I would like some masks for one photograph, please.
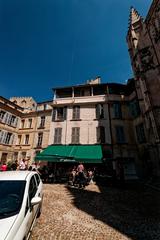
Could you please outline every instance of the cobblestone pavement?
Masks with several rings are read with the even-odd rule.
[[[119,190],[111,187],[98,186],[94,184],[87,186],[85,190],[68,187],[64,184],[44,184],[44,197],[43,208],[41,216],[34,227],[31,238],[31,240],[129,240],[160,240],[160,193],[142,186],[130,186],[124,189]]]

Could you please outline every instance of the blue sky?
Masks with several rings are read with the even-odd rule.
[[[101,76],[102,82],[118,82],[123,83],[132,76],[126,41],[126,35],[128,27],[128,23],[130,7],[134,6],[141,15],[145,17],[151,4],[152,0],[13,0],[0,0],[0,95],[8,98],[12,96],[31,96],[37,101],[43,101],[52,99],[52,87],[67,86],[85,83],[87,80],[95,78],[97,76]]]

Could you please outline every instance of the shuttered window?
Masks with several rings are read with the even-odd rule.
[[[117,143],[125,143],[125,139],[124,128],[123,126],[116,126],[115,130],[116,128],[116,137]]]
[[[72,119],[75,120],[80,119],[80,106],[74,106],[73,108],[73,112]]]
[[[38,133],[38,138],[37,147],[40,147],[42,144],[43,137],[43,133]]]
[[[39,128],[44,128],[45,126],[45,116],[41,116]]]
[[[29,135],[25,135],[25,143],[26,145],[29,144]]]
[[[67,116],[67,107],[61,107],[57,108],[53,108],[52,115],[52,121],[62,121],[66,120]]]
[[[72,130],[72,141],[71,139],[72,144],[78,144],[79,143],[80,135],[80,128],[78,127],[73,127]]]
[[[121,119],[122,117],[121,105],[120,102],[114,102],[113,105],[113,110],[114,118],[116,118]]]
[[[61,144],[62,134],[62,128],[55,128],[54,139],[54,144]]]
[[[1,110],[0,113],[0,121],[2,121],[5,115],[5,112]]]
[[[105,143],[105,127],[101,126],[97,127],[97,143]]]
[[[7,132],[6,136],[4,140],[4,143],[7,144],[11,144],[10,140],[11,140],[12,133]]]

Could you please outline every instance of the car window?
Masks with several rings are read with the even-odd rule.
[[[30,202],[31,200],[35,195],[37,190],[37,188],[34,176],[32,176],[30,181],[29,190],[29,198]]]
[[[20,211],[23,199],[26,182],[27,181],[9,180],[11,181],[0,181],[0,219],[3,218],[5,218],[16,214]]]
[[[36,182],[37,182],[37,186],[38,186],[40,182],[40,178],[38,174],[35,174]]]

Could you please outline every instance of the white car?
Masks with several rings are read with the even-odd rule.
[[[37,172],[33,171],[7,171],[5,172],[0,172],[0,240],[24,240],[29,239],[36,218],[40,216],[42,204],[43,195],[42,190],[42,182]]]

